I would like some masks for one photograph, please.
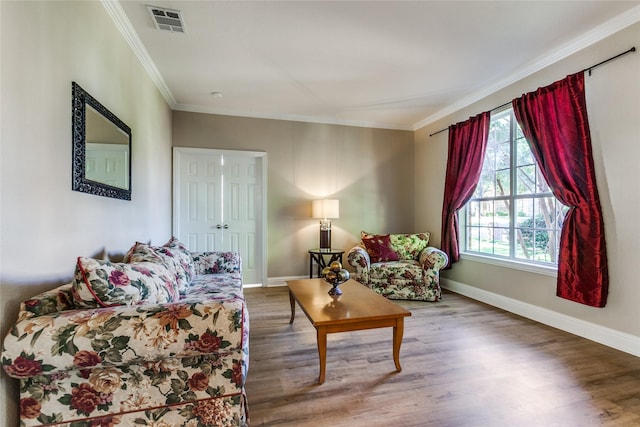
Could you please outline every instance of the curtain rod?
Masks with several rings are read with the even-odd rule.
[[[635,46],[621,53],[582,70],[582,72],[588,72],[589,76],[593,75],[592,74],[592,70],[598,67],[625,55],[637,51]],[[489,110],[491,112],[502,108],[511,104],[511,102],[508,102],[493,108]],[[448,130],[448,126],[447,128],[442,129],[433,133],[429,134],[429,138],[433,136]]]

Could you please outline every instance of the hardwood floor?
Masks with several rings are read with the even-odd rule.
[[[412,316],[405,319],[404,338],[400,356],[403,372],[395,372],[391,344],[392,328],[329,335],[325,384],[317,385],[319,367],[315,330],[298,306],[295,323],[289,324],[290,306],[286,287],[254,288],[245,290],[250,316],[250,368],[246,387],[249,402],[250,426],[308,426],[329,427],[350,426],[525,427],[640,426],[640,358],[610,348],[494,308],[448,291],[440,303],[398,301],[400,305],[412,312]]]

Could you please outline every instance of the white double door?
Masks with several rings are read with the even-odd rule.
[[[265,250],[266,246],[265,206],[266,196],[266,153],[238,151],[186,148],[174,147],[174,158],[173,234],[188,247],[189,251],[235,251],[240,253],[242,260],[244,284],[266,284]]]

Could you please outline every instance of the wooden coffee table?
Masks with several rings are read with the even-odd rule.
[[[404,317],[411,316],[411,312],[392,302],[352,279],[339,286],[344,293],[337,299],[327,294],[331,286],[321,279],[303,279],[286,281],[289,290],[291,309],[291,316],[290,323],[294,322],[296,301],[317,331],[317,343],[320,363],[319,384],[325,381],[326,364],[327,334],[376,328],[393,327],[393,354],[396,370],[401,371],[399,357],[404,328]]]

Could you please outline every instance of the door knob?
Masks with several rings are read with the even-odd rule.
[[[216,229],[220,229],[223,227],[219,224],[217,224],[216,227]]]
[[[226,223],[223,227],[224,229],[228,229],[229,227]]]

